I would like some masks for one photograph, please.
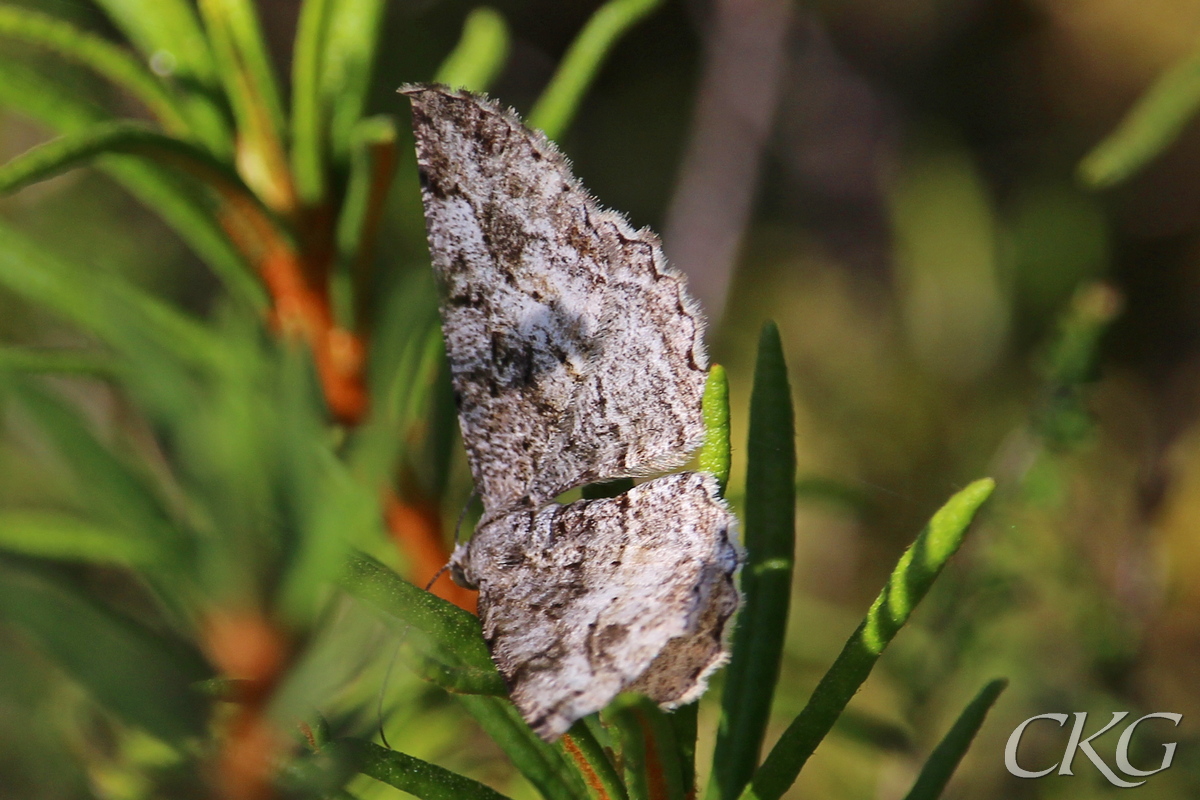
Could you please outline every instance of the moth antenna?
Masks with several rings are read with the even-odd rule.
[[[459,537],[462,526],[473,501],[479,497],[479,490],[475,487],[463,505],[457,520],[454,531],[454,544],[456,548],[459,543]],[[435,581],[447,567],[444,567],[434,578]]]
[[[407,624],[399,634],[388,664],[377,698],[377,721],[379,736],[384,746],[388,749],[392,749],[387,739],[384,727],[383,708],[386,691],[400,648],[409,630]],[[465,502],[455,525],[454,542],[457,547],[460,530],[472,503],[479,496],[478,489],[473,489],[471,494]],[[436,582],[449,568],[449,562],[441,567],[427,583],[424,588],[428,593]]]
[[[386,690],[400,647],[407,633],[408,625],[400,634],[389,659],[387,668],[377,696],[377,721],[379,736],[385,748],[392,749],[387,739],[384,727],[383,707]]]
[[[424,588],[425,592],[429,592],[438,579],[450,568],[448,563],[441,567],[427,583]]]

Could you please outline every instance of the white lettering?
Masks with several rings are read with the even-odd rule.
[[[1123,772],[1131,776],[1148,777],[1165,770],[1171,766],[1177,743],[1172,742],[1164,744],[1164,757],[1160,767],[1152,770],[1140,770],[1132,766],[1129,760],[1129,746],[1136,727],[1144,720],[1158,718],[1171,720],[1177,728],[1182,719],[1182,714],[1176,713],[1158,712],[1145,715],[1129,725],[1122,734],[1118,742],[1116,753],[1116,760],[1118,768]]]
[[[1141,784],[1121,780],[1099,756],[1092,747],[1090,743],[1120,722],[1130,712],[1113,712],[1113,718],[1107,725],[1086,739],[1081,739],[1088,712],[1076,712],[1074,725],[1058,775],[1073,775],[1071,768],[1076,749],[1082,750],[1084,754],[1100,771],[1112,785],[1122,788],[1133,788]]]
[[[1017,762],[1017,752],[1020,740],[1026,728],[1033,722],[1040,719],[1050,719],[1056,721],[1061,728],[1068,719],[1067,714],[1057,713],[1049,713],[1035,716],[1023,721],[1013,732],[1008,739],[1005,750],[1005,766],[1009,773],[1020,778],[1039,778],[1049,774],[1059,766],[1057,763],[1047,769],[1035,772],[1026,770],[1020,767]]]

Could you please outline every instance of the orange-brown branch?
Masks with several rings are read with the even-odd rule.
[[[204,638],[209,657],[223,675],[234,680],[232,697],[236,710],[226,724],[215,777],[217,796],[222,800],[270,800],[274,796],[273,781],[274,765],[286,741],[270,720],[266,712],[271,695],[289,665],[291,649],[286,636],[269,622],[260,612],[248,610],[237,612],[216,612],[209,617],[205,625]]]
[[[644,761],[647,787],[646,787],[648,800],[669,800],[669,786],[657,745],[657,741],[652,724],[640,709],[635,709],[634,712],[643,733],[641,738],[644,746]]]
[[[368,403],[364,374],[366,357],[364,341],[357,335],[337,325],[332,312],[327,286],[327,270],[313,266],[306,269],[305,261],[291,244],[276,230],[273,222],[249,199],[227,191],[223,196],[227,204],[221,219],[224,227],[239,248],[254,265],[263,280],[272,299],[272,317],[275,325],[283,334],[299,337],[311,350],[326,400],[334,416],[343,423],[354,424],[364,418]]]
[[[581,750],[569,734],[564,734],[561,740],[564,748],[577,767],[596,800],[612,800],[598,775]]]

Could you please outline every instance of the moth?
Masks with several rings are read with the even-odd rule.
[[[620,214],[601,208],[572,174],[567,159],[544,135],[526,127],[515,113],[480,95],[429,85],[408,85],[400,90],[411,99],[427,231],[461,431],[484,512],[473,537],[451,555],[452,576],[464,586],[478,589],[482,631],[517,708],[538,735],[552,742],[580,718],[603,708],[621,691],[639,691],[669,709],[702,695],[709,675],[728,658],[726,627],[738,606],[736,523],[711,475],[684,472],[649,480],[614,498],[558,504],[554,499],[571,488],[622,477],[648,477],[683,465],[703,439],[702,400],[708,364],[703,342],[704,319],[679,273],[668,266],[654,233],[632,228]]]

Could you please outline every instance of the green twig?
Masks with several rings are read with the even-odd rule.
[[[362,553],[351,557],[338,582],[348,593],[426,634],[443,650],[459,659],[462,665],[484,669],[494,668],[481,634],[478,619],[473,615],[407,582],[379,562]]]
[[[581,719],[577,721],[559,741],[559,747],[582,776],[589,800],[628,800],[628,795],[610,756],[589,728],[587,722]]]
[[[186,0],[96,0],[96,5],[102,8],[113,22],[149,61],[159,63],[159,69],[186,84],[195,84],[210,92],[218,88],[217,69],[199,20],[191,3]]]
[[[236,299],[254,308],[265,308],[267,303],[265,291],[215,220],[201,186],[190,184],[161,166],[137,158],[115,157],[102,160],[100,166],[149,208],[154,209],[213,270]],[[98,123],[111,121],[111,117],[75,90],[52,80],[48,75],[25,64],[0,59],[0,104],[20,111],[59,133],[78,133]]]
[[[177,104],[159,80],[140,62],[129,53],[99,36],[79,30],[67,22],[34,11],[0,5],[0,36],[13,38],[52,50],[65,58],[85,66],[127,90],[152,111],[167,128],[178,134],[187,133],[188,126]]]
[[[434,81],[455,88],[461,88],[476,92],[484,92],[503,68],[508,55],[509,35],[504,19],[497,11],[486,7],[481,7],[474,10],[467,16],[459,42],[437,70]]]
[[[343,738],[330,743],[321,751],[335,758],[344,758],[359,772],[424,800],[506,800],[505,796],[477,781],[414,757],[362,740]]]
[[[328,22],[321,78],[322,92],[329,110],[329,133],[332,157],[340,167],[349,161],[355,126],[362,120],[367,96],[386,5],[385,0],[333,0]]]
[[[21,627],[30,639],[97,701],[127,723],[144,730],[165,741],[181,744],[202,734],[208,715],[203,696],[187,690],[191,684],[212,676],[202,658],[182,641],[168,637],[101,605],[70,583],[32,568],[28,569],[0,563],[0,616],[6,624]]]
[[[698,455],[698,469],[716,476],[722,495],[728,482],[731,465],[731,445],[728,377],[722,365],[713,364],[707,378],[703,399],[703,413],[705,428],[705,438]]]
[[[622,759],[631,800],[683,800],[693,788],[694,781],[687,781],[682,751],[675,737],[676,729],[671,716],[663,712],[653,703],[642,696],[623,696],[616,701],[613,717],[620,735]]]
[[[119,374],[122,368],[109,356],[72,350],[47,350],[5,347],[0,347],[0,372],[7,371],[48,374],[69,374],[103,378],[109,378]]]
[[[561,748],[549,745],[536,736],[510,702],[497,698],[478,695],[455,695],[458,700],[476,720],[488,735],[505,753],[525,778],[533,784],[546,800],[580,800],[587,797],[587,790],[580,775],[562,753]]]
[[[508,697],[508,689],[499,673],[493,666],[479,667],[448,664],[437,658],[421,652],[410,644],[402,649],[401,657],[405,663],[417,673],[419,677],[449,692],[456,694],[469,694]]]
[[[249,0],[199,0],[199,4],[224,86],[236,119],[238,135],[237,162],[239,173],[271,209],[287,212],[294,211],[295,191],[284,148],[285,119],[277,81],[270,63],[255,10]]]
[[[993,492],[996,483],[990,479],[981,479],[972,483],[951,498],[934,516],[909,549],[902,555],[888,582],[869,610],[864,621],[852,635],[831,667],[819,683],[805,707],[784,732],[741,796],[743,800],[778,800],[794,782],[803,766],[870,673],[880,655],[927,592],[949,558],[957,551],[976,513]]]
[[[234,194],[266,215],[254,195],[233,170],[201,148],[138,123],[126,121],[101,122],[78,132],[65,135],[29,150],[0,167],[0,194],[10,193],[31,184],[47,179],[107,154],[116,153],[144,156],[157,162],[175,166],[228,194]]]
[[[559,138],[569,125],[585,92],[592,82],[603,60],[616,41],[630,28],[660,5],[663,0],[611,0],[593,14],[564,57],[555,74],[528,116],[530,127],[541,129],[551,139]]]
[[[0,511],[0,549],[10,552],[57,560],[129,566],[146,566],[155,564],[162,559],[161,548],[153,541],[134,532],[100,525],[94,522],[74,515],[45,511]]]
[[[119,278],[93,269],[85,269],[62,262],[10,228],[0,225],[0,285],[60,315],[114,347],[127,350],[152,342],[193,365],[212,365],[220,362],[223,354],[217,339],[206,326]]]
[[[336,239],[338,257],[334,277],[334,306],[340,322],[348,328],[353,329],[366,313],[365,303],[370,299],[369,280],[376,236],[382,220],[387,193],[395,173],[396,155],[396,128],[391,118],[380,116],[363,119],[355,129],[351,148],[350,173],[337,222]]]
[[[938,800],[958,765],[978,732],[991,708],[1008,683],[1006,679],[997,679],[988,683],[969,704],[930,756],[905,800]]]
[[[1158,78],[1120,122],[1117,128],[1088,154],[1079,164],[1079,175],[1084,182],[1096,188],[1107,187],[1121,182],[1136,172],[1173,143],[1200,106],[1200,53],[1195,53],[1173,67]]]
[[[790,598],[795,532],[795,460],[792,404],[785,360],[777,327],[771,322],[762,329],[751,402],[745,509],[745,544],[748,558],[740,581],[746,604],[739,615],[733,639],[733,652],[722,699],[722,719],[718,734],[708,795],[712,800],[737,798],[756,767],[778,678]]]
[[[322,198],[325,188],[325,138],[327,134],[327,110],[320,84],[327,26],[332,0],[305,0],[302,5],[296,33],[292,65],[291,150],[291,165],[297,193],[302,201],[309,205],[315,205]]]

